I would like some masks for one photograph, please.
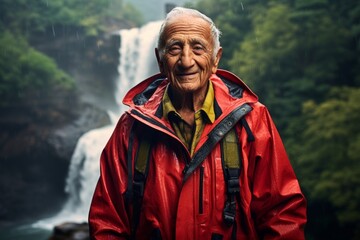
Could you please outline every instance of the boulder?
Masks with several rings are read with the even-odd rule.
[[[56,226],[55,226],[52,234],[49,239],[50,240],[86,240],[90,239],[89,234],[89,227],[87,223],[82,223],[66,222]]]

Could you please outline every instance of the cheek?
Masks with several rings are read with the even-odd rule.
[[[207,54],[208,55],[203,56],[200,61],[201,61],[203,66],[207,68],[211,68],[214,64],[213,57],[212,59],[211,55]]]
[[[208,58],[207,56],[205,60],[204,58],[203,65],[202,63],[204,71],[207,75],[212,75],[210,74],[214,73],[214,69],[216,69],[216,67],[212,58],[213,57],[208,56]]]
[[[164,58],[163,63],[162,61],[164,67],[164,71],[167,73],[171,73],[176,63],[176,61],[172,59],[166,58]]]

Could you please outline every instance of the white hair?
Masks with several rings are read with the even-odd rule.
[[[164,52],[165,42],[164,35],[164,31],[167,25],[170,21],[172,19],[180,15],[186,15],[196,17],[198,17],[204,20],[209,23],[210,27],[211,35],[213,39],[214,46],[213,57],[215,58],[217,53],[220,48],[220,37],[221,33],[219,29],[215,26],[214,22],[208,17],[202,13],[194,9],[180,7],[176,7],[173,9],[167,14],[165,19],[160,29],[157,47],[159,51],[160,57],[161,60],[163,58]]]

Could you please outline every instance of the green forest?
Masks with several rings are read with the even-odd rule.
[[[292,163],[308,202],[308,223],[306,229],[307,239],[360,239],[360,59],[360,2],[353,0],[197,0],[185,5],[198,9],[213,19],[222,32],[221,41],[223,52],[221,67],[232,71],[242,78],[268,107],[280,132]],[[137,27],[144,23],[138,10],[120,0],[72,1],[68,0],[54,1],[0,0],[1,5],[0,12],[0,107],[5,107],[16,102],[21,103],[27,95],[42,88],[73,91],[74,85],[73,79],[56,65],[55,61],[32,47],[30,42],[34,36],[55,26],[66,26],[80,28],[85,35],[93,36],[100,34],[106,30],[109,18],[130,22]]]
[[[307,239],[360,239],[360,87],[360,5],[359,1],[306,0],[271,1],[258,0],[201,0],[189,5],[202,11],[213,19],[222,32],[221,42],[223,47],[222,67],[233,71],[245,81],[268,107],[278,127],[299,180],[308,201],[308,224],[306,230]]]
[[[0,106],[5,107],[14,103],[23,104],[29,96],[33,95],[42,90],[47,89],[47,91],[74,91],[74,80],[61,69],[59,69],[55,61],[33,47],[30,43],[35,42],[37,36],[51,31],[56,38],[56,33],[55,29],[65,29],[74,28],[78,34],[87,37],[96,36],[104,33],[109,27],[108,25],[111,20],[116,21],[130,22],[133,26],[142,24],[142,18],[139,12],[132,5],[124,3],[120,0],[113,1],[107,0],[86,1],[80,0],[73,1],[69,0],[55,1],[42,0],[38,1],[18,0],[0,0],[0,44],[2,47],[0,55],[0,75],[1,79],[0,86]]]

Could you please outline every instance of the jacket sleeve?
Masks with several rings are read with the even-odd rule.
[[[130,234],[130,226],[128,214],[125,203],[125,195],[127,183],[127,170],[126,157],[128,146],[128,134],[131,127],[129,121],[125,121],[123,116],[120,120],[101,155],[100,164],[100,177],[97,184],[90,207],[89,218],[90,235],[91,239],[127,239]]]
[[[304,239],[304,228],[306,221],[306,201],[304,196],[301,191],[299,184],[291,165],[278,132],[266,108],[263,105],[258,111],[255,122],[255,126],[252,126],[256,140],[253,144],[255,155],[251,158],[254,161],[252,181],[252,195],[251,208],[255,223],[260,239]]]

